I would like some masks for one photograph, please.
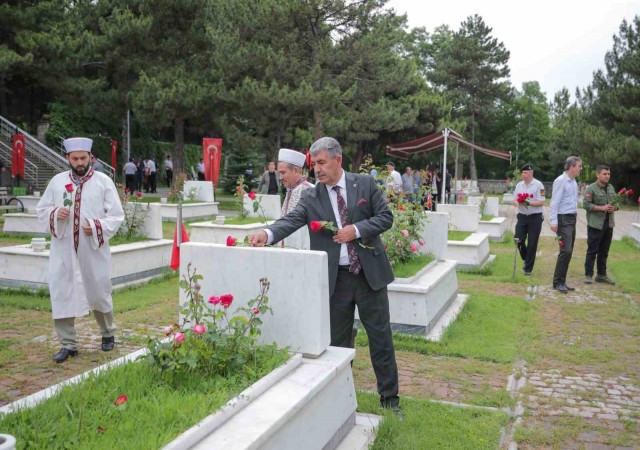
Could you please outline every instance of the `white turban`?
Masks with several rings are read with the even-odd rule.
[[[304,154],[297,151],[283,148],[279,150],[278,161],[281,162],[292,164],[299,167],[303,167],[306,159]]]
[[[93,141],[88,138],[76,137],[74,138],[70,138],[63,141],[63,144],[66,151],[68,153],[76,151],[84,151],[91,152],[92,145]]]

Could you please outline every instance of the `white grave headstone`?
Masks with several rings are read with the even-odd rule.
[[[486,197],[486,201],[484,211],[480,211],[481,214],[497,217],[499,216],[499,199],[496,197]],[[470,196],[467,200],[467,205],[478,205],[480,206],[483,200],[483,196]]]
[[[205,278],[200,282],[202,295],[207,299],[212,295],[232,294],[235,298],[229,309],[230,313],[243,306],[258,294],[260,278],[266,277],[270,281],[269,305],[273,310],[273,315],[266,315],[263,319],[262,333],[258,341],[267,344],[275,342],[280,346],[289,346],[291,350],[315,357],[323,353],[330,342],[328,263],[326,252],[280,249],[240,247],[229,247],[222,245],[189,242],[181,245],[181,276],[185,274],[189,263]],[[188,300],[182,290],[179,297],[181,306]]]
[[[255,200],[259,202],[260,206],[257,211],[254,212],[254,200],[251,200],[246,193],[243,200],[243,207],[247,212],[249,217],[259,217],[263,214],[266,219],[279,219],[281,216],[281,204],[279,195],[256,194]]]
[[[437,211],[443,213],[449,213],[449,229],[460,231],[477,231],[479,220],[479,205],[445,204],[437,204]]]
[[[419,233],[425,244],[418,247],[420,253],[428,253],[434,256],[437,260],[443,259],[447,249],[448,231],[448,224],[449,216],[447,213],[435,212],[425,212],[425,220],[421,220],[421,227]]]
[[[214,202],[214,194],[213,183],[209,181],[199,181],[189,180],[185,182],[183,190],[184,200],[192,200],[206,202]],[[193,189],[194,195],[191,195]]]

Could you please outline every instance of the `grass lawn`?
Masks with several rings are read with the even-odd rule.
[[[415,256],[405,263],[396,265],[393,269],[394,274],[396,278],[406,278],[410,277],[414,275],[433,260],[433,257],[430,255],[421,254]]]
[[[424,399],[402,398],[402,409],[405,415],[405,421],[400,421],[390,412],[379,407],[379,395],[357,391],[358,410],[367,413],[383,415],[384,419],[378,431],[376,440],[371,450],[391,449],[400,450],[433,449],[473,449],[477,450],[498,448],[500,442],[501,430],[509,421],[508,416],[502,412],[463,408],[435,403]]]
[[[473,233],[471,232],[461,231],[449,230],[448,233],[448,240],[463,241]]]

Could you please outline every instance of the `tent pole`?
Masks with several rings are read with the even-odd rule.
[[[443,162],[443,166],[441,174],[442,178],[441,193],[442,203],[445,204],[447,203],[445,187],[446,179],[447,149],[447,144],[448,138],[450,131],[447,127],[442,131],[444,138],[444,149]]]

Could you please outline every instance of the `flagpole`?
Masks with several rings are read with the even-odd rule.
[[[179,202],[177,208],[177,227],[176,231],[177,235],[177,247],[179,248],[182,242],[182,196],[178,194]]]
[[[450,131],[447,127],[442,131],[444,138],[444,147],[443,166],[441,174],[442,178],[441,195],[443,205],[447,203],[446,198],[445,186],[446,180],[447,149],[447,144],[448,138]]]

